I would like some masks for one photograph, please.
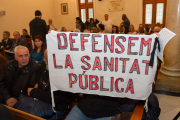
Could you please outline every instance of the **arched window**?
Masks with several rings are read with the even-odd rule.
[[[91,18],[93,18],[94,14],[93,13],[93,0],[79,0],[79,14],[81,19],[85,24],[86,20],[87,20]]]
[[[143,0],[143,24],[149,24],[149,25],[153,24],[160,23],[163,28],[165,25],[166,9],[166,0]]]

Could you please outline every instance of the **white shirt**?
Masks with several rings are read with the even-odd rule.
[[[104,24],[105,30],[107,30],[111,31],[111,30],[113,23],[114,22],[110,19],[106,20],[108,21],[102,21],[103,26]]]

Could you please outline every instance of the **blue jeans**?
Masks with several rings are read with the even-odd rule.
[[[66,120],[111,120],[111,118],[109,117],[97,118],[95,119],[86,117],[83,113],[77,106],[78,105],[74,106],[68,115],[65,119]],[[114,118],[114,117],[115,116],[111,117]]]

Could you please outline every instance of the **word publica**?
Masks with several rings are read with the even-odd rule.
[[[93,90],[108,91],[113,92],[115,88],[116,93],[117,92],[120,93],[125,92],[126,94],[129,90],[131,93],[132,94],[134,94],[133,80],[131,79],[130,78],[127,84],[126,88],[119,88],[118,84],[119,85],[122,83],[120,82],[124,82],[124,79],[122,78],[118,78],[115,80],[114,81],[114,77],[111,77],[109,81],[109,88],[104,88],[104,77],[102,76],[99,77],[95,75],[89,75],[89,85],[88,82],[88,75],[85,75],[79,74],[79,77],[75,74],[71,73],[67,74],[69,75],[69,87],[72,88],[73,84],[76,84],[78,80],[78,77],[79,79],[79,87],[84,90],[88,89],[89,86],[89,90]],[[82,80],[82,76],[86,77],[85,78],[85,80]],[[85,85],[83,87],[83,81]],[[99,83],[100,85],[97,84]],[[99,81],[100,79],[100,83]]]
[[[111,40],[108,40],[108,35],[104,35],[104,50],[97,48],[98,42],[97,40],[96,42],[96,38],[103,38],[101,34],[92,34],[91,41],[92,39],[92,52],[96,52],[100,53],[102,52],[106,53],[108,48],[109,48],[110,52],[113,53],[122,54],[125,50],[126,47],[121,43],[124,42],[126,42],[126,37],[122,36],[117,36],[116,39],[114,35],[109,35],[111,36]],[[69,36],[69,44],[68,43],[66,34],[64,33],[59,33],[58,35],[57,33],[58,43],[58,49],[67,49],[68,45],[69,45],[70,45],[70,50],[73,51],[79,51],[79,48],[75,48],[74,46],[74,42],[75,44],[76,40],[80,40],[81,45],[81,51],[85,51],[85,44],[87,43],[90,36],[90,34],[80,34],[80,39],[78,37],[77,39],[78,34],[76,33],[70,33]],[[150,52],[151,46],[152,38],[150,38],[147,40],[146,40],[143,38],[141,38],[140,46],[139,55],[142,55],[143,53],[143,47],[146,46],[147,46],[147,56],[151,55],[150,54]],[[129,37],[128,40],[128,47],[127,54],[130,55],[136,55],[139,53],[136,51],[131,51],[131,47],[135,46],[135,43],[133,43],[133,40],[139,40],[139,38],[137,37]],[[119,48],[121,49],[116,48],[115,49],[115,43]],[[73,38],[75,37],[77,38],[75,39]],[[63,39],[60,38],[64,37],[63,38]],[[121,39],[122,42],[120,42]],[[109,42],[110,41],[112,42]]]

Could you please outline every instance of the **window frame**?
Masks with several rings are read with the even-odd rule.
[[[155,7],[157,7],[157,3],[164,3],[163,10],[163,21],[161,25],[163,27],[165,27],[166,13],[166,8],[167,0],[143,0],[143,16],[142,21],[144,25],[145,23],[145,19],[146,15],[145,17],[146,11],[146,4],[152,4],[152,23],[153,25],[153,23],[156,24],[156,12],[157,8]],[[151,24],[147,24],[150,25],[151,25]]]
[[[91,19],[89,17],[88,8],[93,8],[93,19],[94,17],[94,10],[93,6],[93,0],[92,1],[92,2],[89,2],[88,4],[88,0],[85,0],[85,3],[80,3],[81,0],[78,0],[79,4],[79,16],[82,20],[81,15],[81,9],[85,9],[86,11],[86,20]]]

